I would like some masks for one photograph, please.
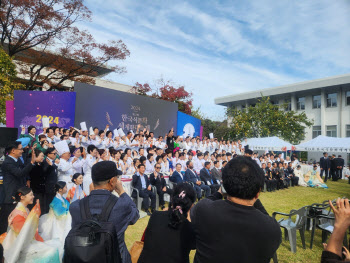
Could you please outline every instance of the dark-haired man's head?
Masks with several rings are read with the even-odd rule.
[[[5,152],[9,155],[17,159],[21,157],[23,153],[23,148],[21,142],[15,141],[13,142],[12,142],[6,147]]]
[[[205,161],[204,166],[206,169],[210,169],[211,164],[209,163],[211,162],[206,162]]]
[[[143,175],[145,171],[145,166],[142,162],[140,165],[139,163],[138,169],[140,174]]]
[[[181,171],[182,166],[180,165],[182,164],[178,163],[176,165],[176,171],[180,173]]]
[[[187,161],[186,164],[187,168],[189,169],[193,169],[193,162],[191,161]]]
[[[253,200],[255,201],[258,197],[260,191],[264,184],[264,174],[262,170],[254,160],[242,156],[238,156],[234,158],[223,168],[222,173],[223,185],[228,195],[231,197],[247,200]]]

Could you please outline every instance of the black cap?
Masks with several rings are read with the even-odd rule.
[[[101,161],[92,166],[91,175],[92,173],[92,181],[97,182],[102,181],[106,181],[114,177],[122,174],[123,173],[119,170],[117,168],[115,163],[111,161]]]

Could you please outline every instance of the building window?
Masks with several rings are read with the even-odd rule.
[[[321,108],[321,95],[316,95],[314,96],[313,97],[313,108]]]
[[[271,100],[271,103],[274,105],[279,105],[279,101],[277,100]]]
[[[327,94],[327,107],[337,107],[337,93],[329,93],[331,94]]]
[[[350,125],[346,125],[346,137],[350,137]]]
[[[350,103],[350,91],[347,91],[346,94],[346,105],[348,105],[349,107]]]
[[[305,97],[300,97],[298,98],[297,99],[297,110],[305,110]]]
[[[285,99],[285,111],[291,111],[291,99]]]
[[[336,125],[332,125],[330,126],[326,126],[326,135],[330,137],[337,137],[337,127]]]
[[[312,138],[316,138],[317,136],[321,135],[321,126],[313,126],[312,137]]]
[[[246,108],[246,105],[242,105],[241,110],[242,108],[242,110]]]

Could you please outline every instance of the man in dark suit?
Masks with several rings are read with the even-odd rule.
[[[161,206],[161,210],[165,208],[164,203],[165,205],[164,198],[164,194],[168,194],[171,196],[172,196],[173,190],[168,187],[167,188],[166,182],[162,173],[160,173],[161,165],[158,163],[156,163],[154,171],[151,175],[150,173],[150,183],[155,186],[156,186],[158,197],[159,195],[159,205]]]
[[[58,180],[58,178],[57,173],[58,175],[57,167],[58,169],[56,162],[60,161],[59,160],[55,160],[57,155],[57,151],[53,146],[52,148],[48,148],[45,153],[47,157],[46,158],[43,162],[42,167],[43,165],[43,173],[45,180],[45,200],[41,207],[42,209],[42,214],[48,213],[49,211],[49,206],[56,194],[55,191],[55,184],[56,184]]]
[[[330,164],[331,162],[330,169],[330,177],[331,177],[333,181],[337,181],[338,180],[337,169],[337,159],[335,154],[332,154],[331,158],[330,159]]]
[[[323,177],[323,173],[325,173],[325,178],[324,182],[326,182],[329,177],[330,167],[331,169],[331,163],[329,158],[328,157],[328,153],[326,152],[323,153],[324,156],[320,158],[320,167],[321,171],[320,175],[321,179]]]
[[[205,184],[210,186],[211,190],[211,193],[215,193],[220,187],[220,183],[219,185],[215,178],[213,178],[211,174],[209,168],[210,170],[210,162],[205,162],[204,165],[204,169],[203,167],[200,171],[200,176],[201,180],[205,182]]]
[[[14,204],[12,198],[20,187],[26,186],[27,180],[29,178],[29,174],[33,167],[35,162],[35,155],[33,151],[35,147],[33,147],[31,161],[25,165],[18,159],[22,156],[23,148],[20,142],[13,142],[6,148],[5,153],[7,154],[1,168],[2,168],[3,182],[5,194],[4,202],[2,205],[0,216],[0,234],[1,234],[7,231],[8,221],[8,217],[16,205]]]
[[[338,179],[342,179],[343,173],[344,164],[345,164],[344,160],[341,155],[338,155],[338,158],[336,158],[337,172]]]
[[[138,167],[139,170],[140,171],[133,175],[132,184],[132,186],[137,189],[138,189],[139,193],[139,197],[143,198],[142,206],[146,213],[149,215],[155,211],[156,205],[156,195],[152,192],[152,188],[149,180],[147,176],[147,175],[144,174],[145,170],[145,165],[141,163]],[[132,195],[135,199],[136,197],[136,191],[133,191]],[[151,213],[149,210],[150,205],[149,202],[149,197],[151,200]]]
[[[216,179],[219,184],[221,184],[222,180],[222,173],[220,169],[219,170],[220,164],[220,162],[218,161],[214,161],[214,166],[212,170],[211,168],[211,173],[214,178]]]
[[[184,178],[184,177],[181,172],[182,165],[179,163],[177,164],[176,165],[176,169],[170,177],[169,179],[171,182],[176,183],[176,184],[181,183],[185,181]]]
[[[210,196],[211,192],[210,187],[203,182],[202,182],[200,178],[193,169],[194,167],[193,162],[191,161],[189,161],[185,164],[187,165],[187,169],[185,172],[185,181],[188,182],[192,182],[194,185],[194,189],[196,192],[198,200],[200,200],[202,196],[201,190],[202,188],[205,192],[206,197]]]

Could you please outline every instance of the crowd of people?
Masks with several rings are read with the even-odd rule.
[[[97,215],[113,223],[117,240],[111,249],[124,262],[132,262],[124,241],[125,230],[139,219],[139,211],[131,198],[142,198],[142,208],[151,218],[145,234],[145,247],[138,262],[188,262],[189,250],[196,249],[195,262],[230,262],[236,260],[242,262],[269,262],[281,242],[280,228],[276,221],[269,216],[258,198],[261,190],[273,191],[301,185],[306,186],[327,188],[326,182],[330,173],[336,181],[345,165],[338,162],[332,169],[332,161],[325,155],[320,161],[321,175],[317,165],[306,174],[302,174],[297,156],[283,158],[283,154],[266,153],[260,156],[252,151],[246,141],[227,141],[210,138],[203,139],[179,136],[175,136],[172,128],[166,135],[155,138],[154,133],[138,127],[136,133],[129,131],[125,134],[115,130],[110,132],[108,124],[103,131],[93,127],[88,131],[84,123],[79,130],[72,127],[68,129],[51,126],[38,135],[35,127],[22,128],[20,138],[8,145],[2,168],[4,190],[0,195],[1,200],[0,227],[0,242],[4,248],[6,262],[24,262],[29,259],[35,261],[37,257],[52,262],[72,262],[91,254],[79,250],[75,245],[64,247],[65,243],[86,220]],[[132,191],[130,198],[124,190],[120,178],[131,178]],[[165,210],[165,194],[171,197],[168,211],[156,211],[156,195],[158,195],[161,209]],[[169,244],[169,250],[163,247],[155,260],[153,251],[165,243]],[[253,251],[245,253],[247,243],[255,245]],[[252,229],[253,236],[243,234],[247,228]],[[224,253],[233,249],[239,251],[235,255]],[[165,176],[169,176],[172,188],[166,183]],[[325,183],[321,178],[325,172]],[[218,214],[228,215],[218,218]],[[213,225],[212,231],[207,225]],[[119,197],[114,200],[114,194]]]

